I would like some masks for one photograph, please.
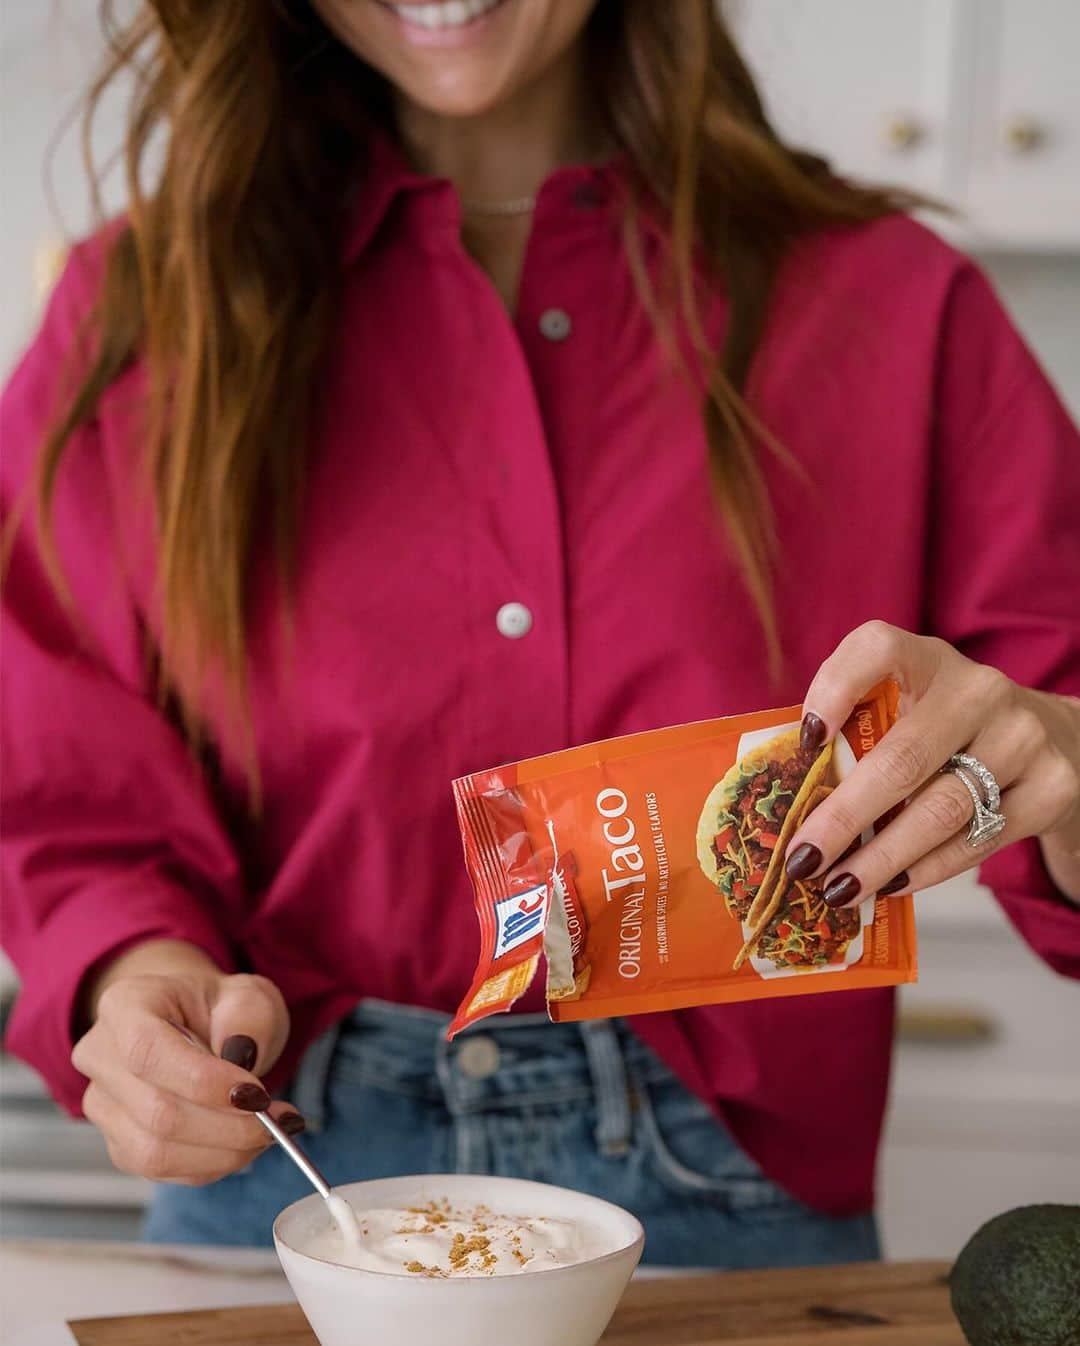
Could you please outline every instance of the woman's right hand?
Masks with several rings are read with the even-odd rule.
[[[256,975],[226,975],[195,946],[172,941],[155,941],[128,951],[108,966],[89,989],[81,1012],[91,1025],[74,1047],[72,1064],[90,1080],[83,1098],[83,1113],[104,1133],[111,1159],[120,1170],[159,1181],[191,1185],[209,1183],[246,1166],[273,1141],[252,1113],[266,1108],[291,1135],[303,1129],[301,1115],[287,1103],[270,1100],[259,1078],[279,1057],[289,1034],[289,1014],[279,990],[268,980]]]

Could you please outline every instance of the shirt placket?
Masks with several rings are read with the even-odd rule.
[[[468,502],[472,626],[469,697],[475,755],[471,770],[564,747],[569,733],[569,669],[566,559],[557,468],[560,447],[551,442],[550,419],[540,397],[570,360],[573,319],[559,301],[562,291],[545,258],[542,240],[533,235],[525,262],[521,284],[522,306],[516,321],[510,318],[487,277],[462,254],[469,290],[466,344],[474,356],[463,363],[464,397],[468,427],[461,446],[474,489]]]
[[[577,498],[589,454],[603,452],[594,435],[604,315],[602,280],[617,242],[607,227],[609,197],[600,175],[585,169],[567,170],[547,182],[538,197],[534,224],[519,287],[514,327],[530,374],[558,510],[562,592],[564,666],[560,734],[562,746],[575,741],[573,606],[576,560],[588,550],[584,539],[573,534],[579,514]]]

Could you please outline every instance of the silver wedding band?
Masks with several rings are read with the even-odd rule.
[[[979,759],[968,753],[953,754],[942,770],[955,775],[966,788],[972,800],[974,812],[966,837],[969,847],[978,847],[998,834],[1005,826],[1007,818],[1000,810],[1000,787],[992,771]]]
[[[982,786],[985,793],[984,803],[987,810],[995,813],[999,810],[1001,794],[999,785],[992,771],[979,759],[968,753],[956,753],[950,759],[950,764],[964,768],[974,776]]]

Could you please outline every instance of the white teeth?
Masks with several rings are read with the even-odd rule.
[[[394,10],[405,22],[431,30],[461,27],[495,8],[502,0],[448,0],[444,3],[431,3],[420,5],[393,4]]]

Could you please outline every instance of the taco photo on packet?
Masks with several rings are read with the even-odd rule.
[[[825,906],[822,879],[790,880],[784,865],[787,848],[804,818],[823,803],[896,721],[897,688],[889,681],[869,691],[831,742],[809,753],[799,747],[799,706],[649,731],[585,745],[475,773],[454,782],[454,794],[481,937],[477,970],[449,1034],[516,1003],[545,965],[548,1014],[557,1022],[896,984],[916,979],[915,934],[911,894],[873,898],[848,911]],[[874,835],[870,829],[852,842],[851,850]]]
[[[825,875],[803,880],[791,880],[781,867],[772,881],[759,895],[748,915],[746,940],[733,965],[737,970],[749,956],[758,967],[768,965],[777,973],[784,971],[798,972],[827,970],[845,965],[857,954],[866,912],[863,908],[830,908],[824,901]],[[830,795],[833,787],[820,783],[800,796],[793,811],[791,826],[782,842],[783,847],[809,813]]]
[[[825,904],[823,879],[789,880],[782,864],[789,842],[808,814],[831,794],[840,779],[838,765],[842,754],[831,741],[816,754],[807,755],[800,747],[798,729],[792,727],[746,752],[709,794],[697,828],[697,854],[702,871],[716,885],[730,914],[741,923],[744,941],[731,964],[736,971],[750,957],[759,972],[808,971],[841,966],[861,933],[861,913],[857,910],[832,910]]]
[[[827,743],[818,753],[809,755],[800,748],[797,726],[773,737],[738,760],[709,794],[702,811],[696,835],[698,861],[707,878],[716,884],[730,914],[743,924],[747,939],[780,879],[785,848],[802,815],[801,803],[828,779],[833,760],[833,743]]]

